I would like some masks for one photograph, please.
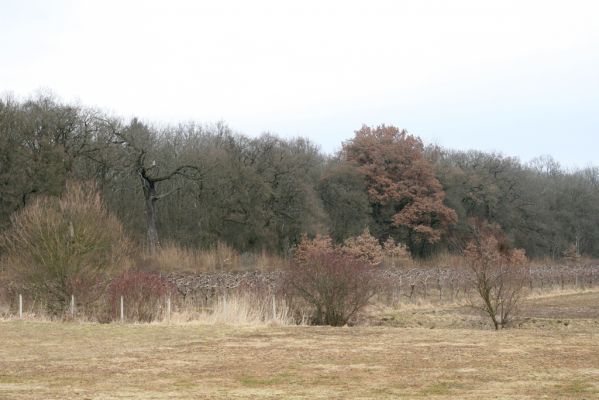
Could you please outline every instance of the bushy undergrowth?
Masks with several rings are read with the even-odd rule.
[[[94,185],[69,183],[62,198],[37,198],[13,217],[11,227],[0,236],[2,256],[0,264],[0,303],[9,304],[0,314],[14,314],[17,293],[23,293],[28,309],[53,318],[69,316],[71,294],[76,298],[76,315],[86,319],[105,322],[119,320],[121,295],[124,300],[125,319],[130,322],[149,322],[165,318],[165,298],[170,298],[176,315],[207,323],[256,324],[275,322],[284,324],[305,323],[336,326],[354,323],[375,293],[379,302],[388,293],[393,302],[404,296],[411,301],[419,295],[428,298],[431,290],[452,300],[459,293],[477,293],[471,304],[487,313],[497,328],[506,326],[516,314],[526,278],[532,288],[531,271],[522,268],[528,261],[523,251],[510,249],[498,228],[475,231],[473,237],[462,256],[443,254],[425,261],[412,259],[406,247],[390,238],[382,244],[366,230],[360,235],[335,245],[329,236],[304,237],[294,250],[292,261],[265,253],[241,254],[222,242],[208,250],[188,249],[166,244],[150,255],[139,250],[135,269],[129,269],[131,248],[118,218],[107,212]],[[209,275],[216,276],[200,305],[195,303],[160,273],[170,273],[178,279],[187,274],[204,279]],[[253,271],[279,269],[261,280],[235,281],[236,272],[245,271],[242,275],[255,276]],[[572,263],[580,264],[580,256],[572,248]],[[469,267],[450,272],[438,267]],[[582,282],[594,280],[592,272]],[[561,286],[564,287],[564,274],[560,272]],[[578,271],[574,281],[579,286]],[[442,288],[443,278],[449,283]],[[432,265],[436,273],[430,274]]]
[[[301,261],[309,252],[329,251],[333,251],[362,261],[367,264],[374,266],[379,266],[384,265],[393,267],[411,265],[413,262],[408,248],[404,244],[396,242],[390,237],[381,245],[377,239],[371,235],[367,227],[361,234],[355,237],[349,237],[340,245],[335,245],[330,237],[326,235],[317,235],[311,239],[304,235],[294,250],[294,260]]]
[[[374,280],[372,274],[372,267],[362,260],[330,250],[316,250],[305,253],[289,270],[286,287],[289,295],[299,297],[302,301],[299,306],[303,304],[307,305],[310,311],[312,324],[323,325],[341,326],[352,322],[359,311],[365,307],[374,293]]]
[[[85,308],[97,301],[104,291],[107,283],[127,266],[130,247],[122,226],[118,219],[107,211],[94,184],[68,183],[64,194],[59,198],[38,198],[12,217],[10,228],[0,236],[0,243],[3,255],[1,262],[6,278],[12,282],[23,292],[43,303],[49,313],[58,315],[64,312],[69,306],[71,295],[75,296],[78,308]]]

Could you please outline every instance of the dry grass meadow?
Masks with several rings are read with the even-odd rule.
[[[448,306],[442,309],[416,305],[393,311],[383,310],[374,318],[381,326],[361,326],[341,328],[273,325],[240,326],[187,324],[106,324],[42,322],[9,320],[0,322],[0,399],[7,399],[289,399],[401,399],[405,398],[462,399],[599,399],[599,291],[534,296],[524,304],[521,320],[515,328],[497,332],[472,322],[479,318],[460,305]]]

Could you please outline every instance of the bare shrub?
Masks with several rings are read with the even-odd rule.
[[[121,295],[125,301],[125,318],[129,321],[150,322],[160,318],[164,310],[165,301],[167,296],[175,296],[176,292],[176,287],[171,283],[157,274],[143,271],[128,271],[116,278],[110,283],[108,293],[112,316],[116,318],[119,314]]]
[[[12,217],[10,228],[0,236],[0,245],[4,254],[1,261],[9,279],[36,298],[45,303],[48,312],[54,315],[62,313],[68,306],[72,294],[76,297],[78,307],[84,308],[97,300],[103,292],[110,279],[126,267],[130,247],[122,226],[116,217],[107,211],[94,184],[67,183],[66,189],[61,198],[39,198]]]
[[[374,292],[374,281],[371,267],[362,260],[330,250],[313,250],[302,255],[291,267],[289,271],[287,285],[290,295],[295,295],[300,297],[310,309],[312,324],[321,325],[341,326],[351,322],[356,315],[368,302]]]
[[[527,270],[525,266],[526,257],[523,250],[511,250],[506,246],[505,242],[498,232],[498,227],[483,227],[479,225],[474,228],[474,238],[467,246],[464,252],[465,257],[470,270],[470,276],[477,298],[471,301],[471,305],[481,310],[490,317],[496,330],[503,328],[510,323],[517,312],[519,304],[524,292]]]

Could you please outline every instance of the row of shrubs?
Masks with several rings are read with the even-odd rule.
[[[116,315],[121,296],[127,297],[127,316],[128,320],[149,321],[157,317],[156,305],[168,296],[175,298],[177,294],[175,287],[158,274],[137,269],[130,265],[134,249],[118,219],[108,212],[93,184],[69,183],[62,198],[39,198],[13,216],[11,227],[0,236],[2,254],[0,275],[5,287],[10,283],[11,290],[27,293],[41,301],[50,315],[58,316],[65,315],[70,305],[71,296],[76,296],[78,308],[102,321],[112,320]],[[399,263],[408,262],[411,257],[406,247],[389,238],[382,246],[366,229],[360,236],[348,239],[338,246],[327,236],[304,237],[294,251],[293,260],[286,267],[280,293],[275,294],[284,298],[296,321],[308,321],[314,324],[343,325],[351,323],[376,292],[377,284],[374,272],[384,258],[391,258]],[[476,238],[467,248],[465,253],[471,267],[474,288],[480,294],[482,307],[491,316],[496,327],[504,326],[513,312],[522,286],[515,266],[526,262],[524,252],[511,250],[501,239],[498,228],[479,224]],[[510,293],[509,301],[502,297]]]
[[[175,287],[156,273],[147,272],[144,265],[133,266],[135,248],[128,239],[120,221],[106,209],[95,185],[70,182],[61,198],[38,198],[12,217],[11,227],[0,236],[1,258],[0,282],[12,292],[24,293],[44,306],[49,315],[59,316],[67,314],[72,296],[76,297],[78,309],[97,315],[97,319],[105,320],[115,315],[121,295],[127,297],[129,318],[141,321],[151,320],[156,314],[155,303],[167,295],[176,297]],[[318,236],[312,240],[305,237],[294,253],[294,260],[286,265],[288,278],[283,286],[285,293],[276,293],[287,298],[299,307],[314,307],[312,319],[313,323],[345,324],[373,293],[363,272],[381,261],[384,254],[392,257],[408,259],[409,255],[405,247],[390,240],[383,246],[366,230],[361,236],[349,239],[340,247],[333,246],[330,238]],[[320,293],[333,293],[333,296],[321,296]],[[338,297],[343,290],[344,298]],[[359,293],[360,301],[354,295]]]

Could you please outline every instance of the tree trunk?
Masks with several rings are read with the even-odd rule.
[[[142,177],[143,191],[144,192],[145,208],[147,227],[147,231],[148,247],[151,254],[154,254],[159,246],[159,241],[156,223],[157,219],[156,202],[157,201],[155,183],[147,178]]]

